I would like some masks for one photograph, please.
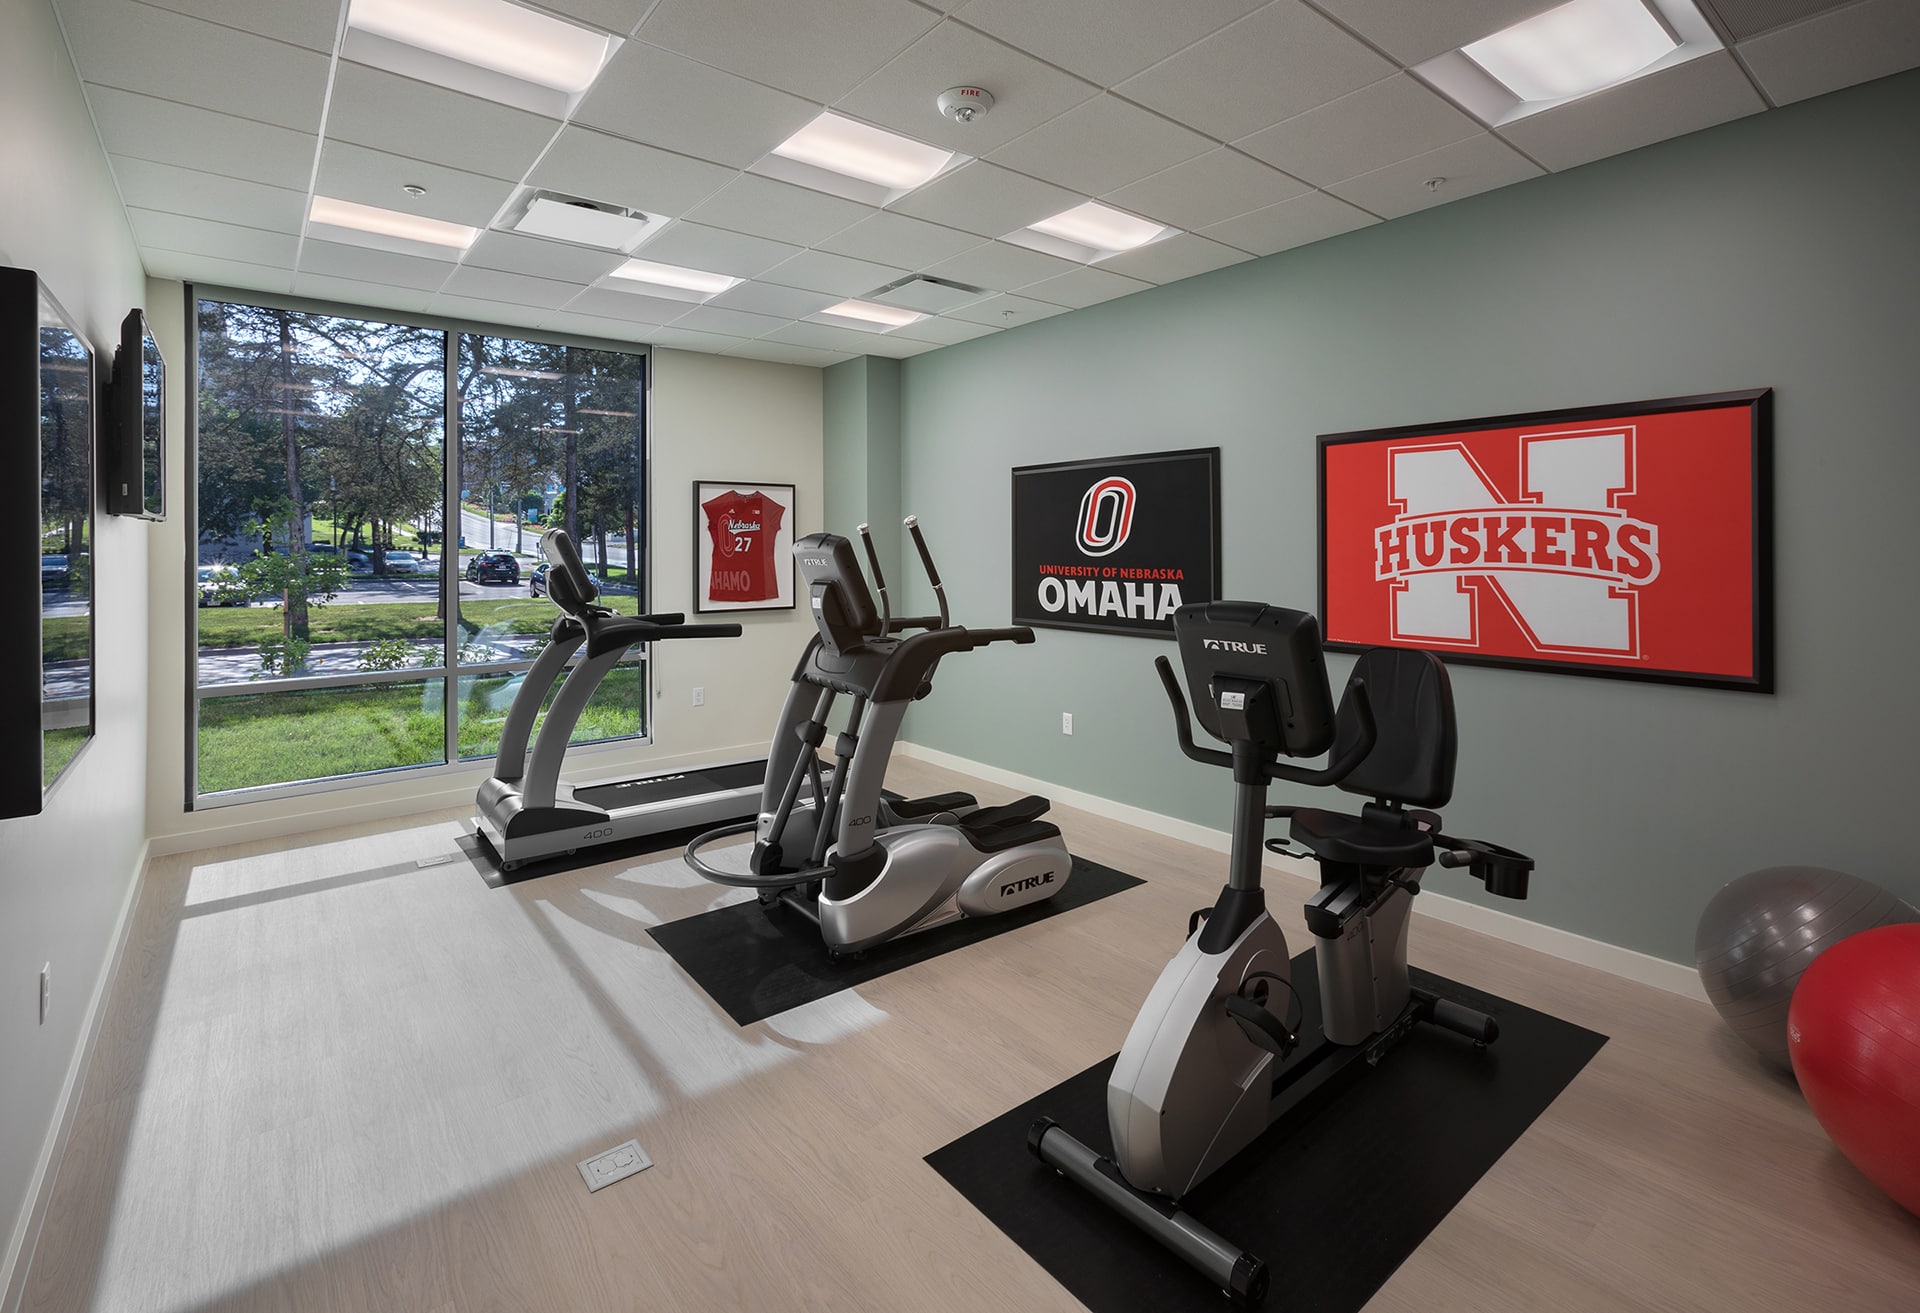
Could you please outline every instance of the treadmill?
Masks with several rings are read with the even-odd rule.
[[[494,773],[478,789],[476,827],[500,872],[510,874],[531,862],[570,855],[581,849],[688,828],[718,825],[756,815],[766,774],[765,758],[723,763],[602,784],[570,786],[559,775],[576,721],[603,680],[632,646],[663,640],[736,637],[743,631],[737,623],[687,625],[683,613],[622,616],[594,603],[599,594],[569,534],[556,528],[542,536],[542,548],[550,564],[548,592],[563,613],[552,626],[550,639],[521,684],[504,720]],[[560,685],[528,753],[528,738],[554,684]],[[584,645],[584,657],[568,671],[568,663]],[[511,882],[494,876],[489,885]]]

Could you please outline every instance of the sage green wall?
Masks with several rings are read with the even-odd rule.
[[[1690,963],[1697,912],[1719,883],[1750,869],[1789,862],[1838,866],[1920,901],[1920,868],[1908,825],[1920,717],[1911,529],[1920,475],[1913,376],[1920,361],[1920,73],[1910,73],[906,361],[903,386],[903,500],[969,546],[942,559],[958,617],[1005,617],[1009,604],[1009,467],[1047,460],[1210,445],[1223,447],[1224,593],[1310,608],[1316,604],[1315,436],[1321,433],[1756,387],[1775,388],[1778,695],[1768,696],[1455,666],[1461,763],[1449,827],[1530,851],[1540,863],[1530,902],[1491,901],[1465,876],[1439,872],[1432,886],[1605,941]],[[1172,815],[1223,827],[1231,814],[1227,775],[1180,759],[1151,662],[1162,643],[1043,630],[1039,642],[942,663],[939,689],[909,720],[912,741]],[[1076,713],[1074,736],[1060,734],[1060,711]]]
[[[897,589],[901,579],[901,373],[899,360],[863,356],[824,370],[823,407],[825,497],[823,523],[828,531],[852,537],[859,522],[869,522],[876,549],[890,586]]]

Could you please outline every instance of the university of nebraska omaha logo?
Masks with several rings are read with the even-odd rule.
[[[1493,659],[1611,667],[1660,678],[1681,677],[1748,687],[1770,682],[1764,636],[1756,623],[1755,565],[1765,554],[1755,513],[1762,394],[1732,394],[1691,404],[1650,402],[1616,418],[1549,415],[1426,431],[1345,434],[1321,439],[1324,625],[1329,644],[1413,646]]]

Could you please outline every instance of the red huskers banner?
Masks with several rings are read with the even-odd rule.
[[[1459,661],[1772,692],[1769,390],[1754,391],[1320,437],[1321,610],[1327,646],[1348,649],[1385,645],[1427,648]]]

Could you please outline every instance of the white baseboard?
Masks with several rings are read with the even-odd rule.
[[[1695,968],[1425,889],[1418,910],[1434,919],[1701,1002],[1707,999]],[[1227,832],[1123,803],[913,743],[900,742],[895,750],[901,755],[1015,789],[1046,794],[1060,804],[1220,852],[1229,852],[1231,840]],[[1289,874],[1298,874],[1291,866],[1278,866],[1279,859],[1269,857],[1266,862]]]
[[[27,1274],[47,1213],[61,1161],[78,1112],[80,1096],[102,1026],[105,1011],[128,942],[133,916],[152,849],[151,842],[143,844],[134,864],[107,953],[88,1003],[85,1017],[30,1184],[26,1207],[22,1210],[0,1264],[0,1313],[16,1313],[23,1301]]]

